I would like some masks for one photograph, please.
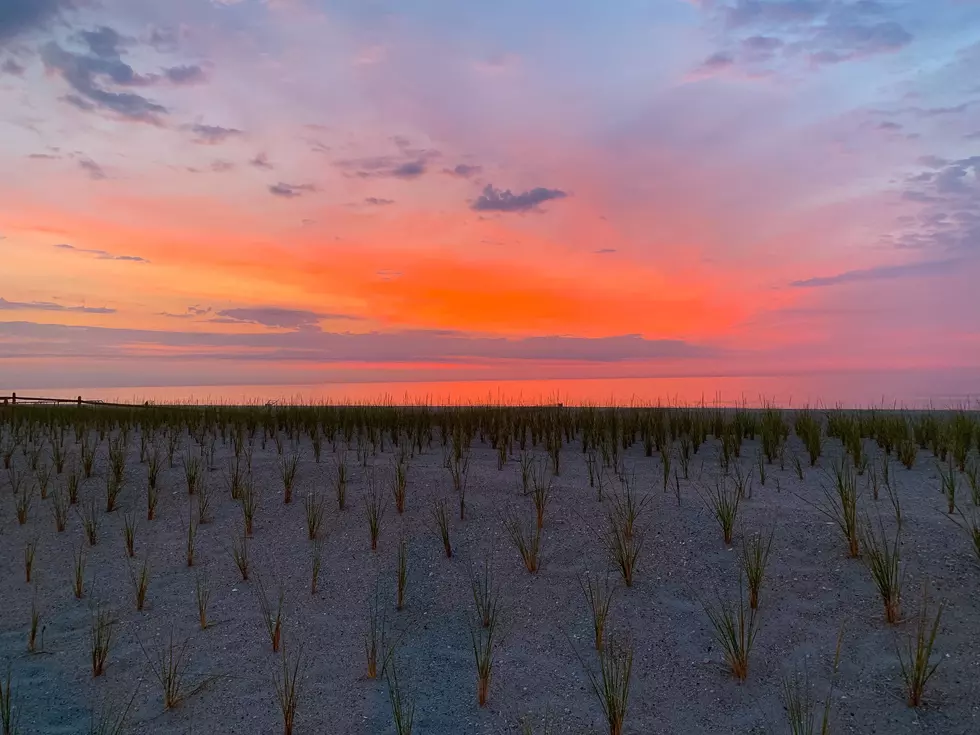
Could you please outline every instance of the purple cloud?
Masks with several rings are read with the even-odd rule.
[[[306,310],[298,310],[276,307],[245,307],[222,310],[216,313],[216,317],[210,321],[221,323],[240,323],[255,324],[273,328],[300,330],[319,330],[318,321],[328,319],[354,319],[358,317],[342,314],[319,313]]]
[[[102,180],[107,178],[107,175],[100,165],[90,159],[80,159],[79,165],[88,175],[92,180]]]
[[[0,311],[36,310],[47,311],[70,312],[92,314],[112,314],[117,313],[115,309],[104,307],[68,306],[52,302],[43,302],[39,301],[25,302],[13,302],[0,297]]]
[[[204,145],[216,145],[222,143],[231,138],[240,136],[244,133],[238,129],[214,125],[200,124],[195,124],[184,127],[194,135],[194,142]]]
[[[943,275],[953,272],[959,262],[955,260],[943,260],[907,264],[878,266],[872,268],[851,270],[830,276],[822,277],[815,277],[791,282],[790,286],[796,288],[805,288],[824,287],[856,282],[899,279]]]
[[[164,76],[172,83],[178,85],[189,85],[201,83],[206,80],[206,75],[203,69],[197,65],[182,65],[167,68],[163,70]]]
[[[91,255],[101,260],[110,260],[131,262],[138,263],[149,263],[150,261],[142,257],[129,255],[119,255],[108,252],[104,250],[97,249],[79,248],[66,243],[61,243],[52,246],[56,248],[69,251],[80,254]]]
[[[540,204],[550,200],[565,198],[568,194],[561,190],[538,187],[522,193],[514,194],[509,190],[496,189],[489,183],[484,189],[482,194],[470,205],[473,211],[522,212],[537,210]]]
[[[482,171],[482,167],[478,165],[462,164],[458,164],[451,169],[444,169],[443,172],[449,175],[459,178],[469,178],[480,173]]]
[[[43,25],[63,8],[71,8],[73,4],[72,0],[1,0],[0,5],[0,42],[11,39],[23,32]]]
[[[297,185],[280,182],[268,187],[269,190],[273,195],[284,198],[293,198],[298,197],[305,193],[317,191],[316,186],[312,184],[301,184]]]

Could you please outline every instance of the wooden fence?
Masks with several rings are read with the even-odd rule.
[[[27,396],[21,396],[16,393],[4,396],[0,395],[0,405],[31,405],[44,404],[88,406],[117,407],[131,408],[147,406],[151,404],[141,404],[115,403],[98,400],[85,400],[80,396],[73,398],[58,398]]]

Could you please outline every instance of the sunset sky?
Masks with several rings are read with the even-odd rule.
[[[980,2],[973,0],[502,0],[492,3],[457,0],[2,0],[0,15],[0,390],[77,390],[97,397],[110,388],[417,383],[442,386],[539,381],[686,379],[710,396],[734,378],[797,379],[797,395],[844,401],[827,386],[848,384],[848,401],[980,395]]]

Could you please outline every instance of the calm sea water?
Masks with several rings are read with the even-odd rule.
[[[607,405],[700,404],[723,406],[773,404],[785,407],[823,406],[935,408],[960,407],[980,408],[980,371],[955,371],[919,373],[879,371],[763,376],[646,378],[579,380],[333,383],[301,385],[202,385],[43,389],[17,389],[20,396],[73,397],[131,402],[262,403],[275,400],[284,403],[376,403],[448,405],[463,404],[536,404],[561,402],[569,406],[587,403]]]

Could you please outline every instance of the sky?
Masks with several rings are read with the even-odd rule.
[[[500,0],[496,2],[347,0],[1,0],[0,19],[0,390],[77,390],[93,395],[112,389],[296,385],[440,385],[546,384],[640,386],[643,400],[656,400],[654,379],[685,380],[685,391],[710,395],[742,378],[761,388],[793,376],[796,392],[832,402],[846,383],[849,400],[871,403],[887,392],[896,400],[980,395],[980,1],[968,0]]]

